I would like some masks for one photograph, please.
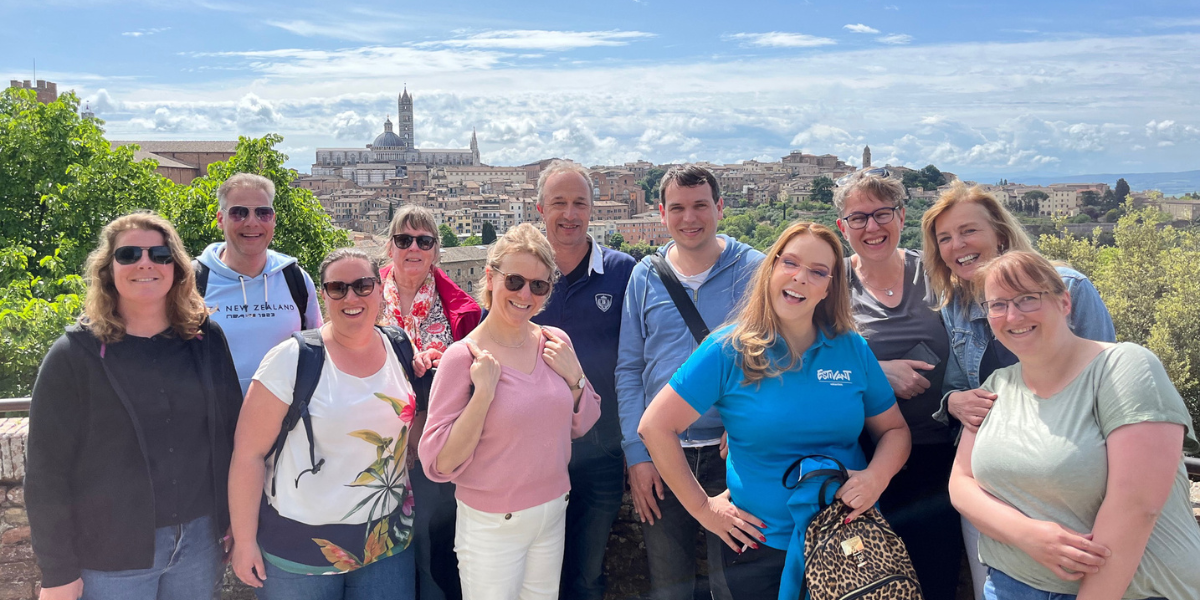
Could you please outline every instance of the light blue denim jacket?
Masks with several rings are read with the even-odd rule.
[[[952,392],[979,388],[982,383],[978,377],[984,353],[994,337],[982,307],[976,301],[969,302],[965,307],[955,298],[941,310],[942,319],[950,337],[951,349],[943,385],[943,397],[940,409],[934,414],[934,418],[947,424],[951,420],[947,407],[948,396]],[[1072,307],[1069,324],[1073,332],[1080,337],[1103,342],[1115,342],[1115,329],[1110,315],[1093,284],[1081,273],[1065,266],[1056,267],[1070,295]]]

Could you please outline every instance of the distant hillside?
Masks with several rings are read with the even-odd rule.
[[[1171,196],[1200,191],[1200,170],[1181,172],[1114,174],[1101,174],[1058,176],[1015,176],[1007,178],[1010,182],[1034,185],[1047,185],[1055,183],[1106,183],[1112,187],[1119,178],[1125,178],[1132,191],[1159,190],[1165,195]],[[979,179],[980,182],[995,183],[990,179]]]

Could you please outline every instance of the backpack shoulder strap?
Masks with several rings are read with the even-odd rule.
[[[417,378],[413,367],[414,357],[414,348],[411,341],[403,330],[394,326],[384,326],[380,328],[385,334],[391,343],[394,352],[403,369],[408,380],[413,388],[418,410],[423,411],[428,409],[428,398],[432,376],[432,370]]]
[[[663,282],[666,289],[689,329],[698,345],[711,333],[694,303],[663,256],[657,253],[650,256],[651,262]]]
[[[209,267],[200,261],[198,260],[192,260],[192,267],[194,271],[196,288],[201,297],[204,297],[206,293],[207,284],[209,273]]]
[[[305,330],[309,329],[306,316],[307,308],[309,301],[309,296],[303,272],[298,263],[293,262],[286,265],[282,271],[293,300],[296,305],[300,316],[301,326],[301,330]]]
[[[308,407],[319,380],[325,359],[325,351],[320,329],[295,332],[292,335],[299,347],[295,382],[292,401],[281,425],[281,429],[269,455],[273,452],[275,468],[272,479],[272,495],[275,494],[275,478],[277,474],[279,461],[288,435],[299,422],[303,423],[309,444],[310,468],[300,474],[319,472],[325,461],[316,459],[310,412]],[[298,487],[299,475],[295,483]]]

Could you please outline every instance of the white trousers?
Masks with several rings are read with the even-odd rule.
[[[565,544],[565,518],[569,493],[541,505],[508,514],[481,512],[458,501],[455,545],[464,600],[553,600],[558,598],[560,578]]]

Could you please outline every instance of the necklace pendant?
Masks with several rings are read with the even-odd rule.
[[[885,289],[885,291],[886,295],[890,297],[895,295],[891,289]]]

